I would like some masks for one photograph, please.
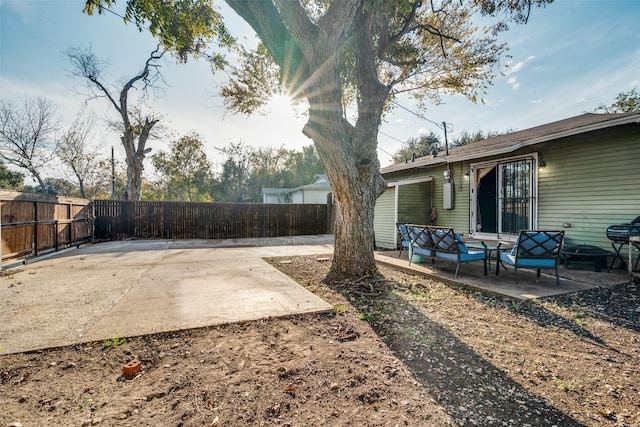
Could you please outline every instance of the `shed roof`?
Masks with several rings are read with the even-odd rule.
[[[415,168],[474,159],[479,159],[502,154],[510,153],[524,147],[603,129],[611,128],[632,123],[640,123],[640,113],[600,114],[589,113],[512,133],[506,134],[458,147],[450,148],[447,156],[443,150],[435,156],[431,155],[417,158],[414,162],[392,165],[381,169],[381,173],[387,173]]]
[[[292,188],[269,188],[263,187],[262,190],[262,194],[269,195],[281,195],[279,194],[287,193],[293,190]]]

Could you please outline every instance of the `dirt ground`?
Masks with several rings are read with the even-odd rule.
[[[0,356],[0,427],[45,425],[192,426],[323,426],[640,426],[640,286],[634,283],[523,303],[515,302],[381,267],[384,278],[327,286],[320,282],[329,267],[328,256],[270,258],[266,260],[333,305],[336,314],[275,319],[126,339],[119,338],[69,347]],[[123,365],[139,360],[142,370],[131,377],[122,376]]]

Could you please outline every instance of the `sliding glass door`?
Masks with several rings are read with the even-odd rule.
[[[528,157],[472,166],[471,209],[471,230],[475,236],[490,238],[498,238],[517,235],[521,229],[534,229],[537,209],[536,202],[536,189],[535,158]]]

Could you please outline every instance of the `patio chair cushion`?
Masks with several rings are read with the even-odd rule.
[[[478,251],[472,250],[474,251],[468,251],[465,253],[459,253],[461,263],[462,262],[467,262],[472,261],[481,260],[485,259],[486,255],[484,251]],[[457,254],[452,253],[438,252],[437,256],[439,258],[455,262],[458,260]]]
[[[435,256],[435,251],[434,251],[430,249],[424,248],[418,246],[414,246],[411,248],[412,254],[422,256],[431,257]]]
[[[526,267],[549,268],[555,268],[555,259],[551,258],[518,258],[518,267]],[[513,253],[499,252],[500,260],[501,261],[509,265],[514,266],[516,262],[516,257]]]
[[[525,252],[530,256],[543,256],[558,248],[558,244],[561,242],[562,236],[558,236],[556,241],[556,238],[550,238],[549,235],[543,234],[533,234],[537,232],[532,232],[532,237],[523,240],[523,242],[519,242],[520,236],[518,238],[509,256],[515,257],[518,251]],[[527,233],[526,231],[521,233]]]
[[[447,232],[441,229],[436,229],[432,231],[435,235],[433,240],[434,240],[436,247],[442,250],[447,251],[447,253],[451,253],[451,249],[455,241],[458,245],[458,250],[460,254],[465,254],[469,253],[469,250],[461,236],[459,234],[452,231]]]
[[[409,233],[410,239],[415,245],[422,246],[430,246],[430,240],[429,233],[421,228],[414,226],[407,226]]]
[[[431,257],[435,256],[435,252],[431,249],[431,241],[430,236],[428,230],[421,227],[414,226],[408,225],[407,228],[410,239],[409,247],[411,254],[423,256]]]
[[[402,239],[401,240],[401,246],[404,248],[409,248],[409,247],[411,243],[410,237],[408,232],[407,227],[405,224],[399,223],[398,226]]]

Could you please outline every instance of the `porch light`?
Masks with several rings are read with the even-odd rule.
[[[540,153],[538,160],[538,165],[540,170],[544,169],[547,165],[544,159],[543,159],[541,154]]]

